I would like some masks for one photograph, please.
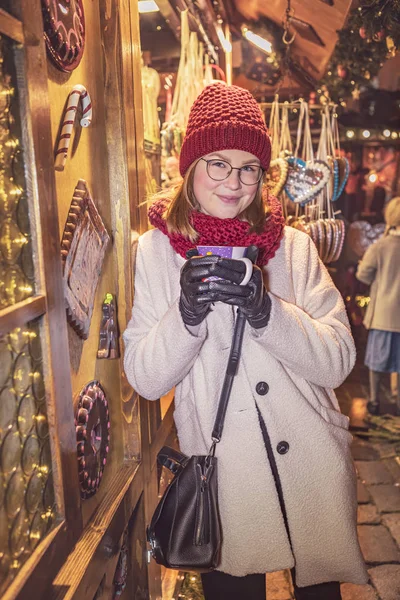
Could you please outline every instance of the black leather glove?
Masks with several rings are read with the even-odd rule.
[[[248,288],[252,291],[246,298],[241,306],[241,310],[246,316],[248,322],[253,328],[258,329],[266,327],[269,321],[271,309],[271,300],[264,286],[262,272],[258,266],[254,265],[253,268],[253,274],[247,286],[242,286]]]
[[[253,264],[253,274],[248,284],[243,286],[228,283],[228,281],[221,282],[219,287],[220,289],[215,295],[215,300],[229,304],[238,306],[245,315],[249,323],[253,328],[258,329],[265,327],[268,323],[271,309],[271,301],[264,287],[261,268]],[[224,279],[232,281],[234,277],[232,273],[226,271]],[[236,261],[232,260],[230,263],[238,262],[240,264],[241,261]]]
[[[220,296],[227,297],[232,296],[245,275],[246,267],[242,261],[222,258],[216,255],[191,257],[182,267],[180,279],[181,291],[179,306],[182,318],[186,325],[194,326],[200,324],[211,310],[211,303],[220,300]],[[216,280],[208,278],[222,278]]]

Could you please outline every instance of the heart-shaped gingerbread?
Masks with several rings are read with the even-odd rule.
[[[266,182],[267,187],[269,192],[274,196],[278,197],[282,191],[285,185],[287,178],[288,174],[289,166],[286,160],[282,158],[278,158],[271,161],[270,166],[267,173]]]
[[[287,180],[284,188],[290,200],[303,205],[314,199],[328,183],[331,175],[331,171],[329,167],[324,161],[318,160],[305,162],[304,160],[293,157],[287,158],[289,165],[289,170]]]
[[[347,182],[350,170],[349,165],[348,159],[344,157],[340,157],[333,160],[333,186],[332,201],[336,201],[341,195],[344,190],[345,186]]]
[[[349,227],[348,234],[348,240],[351,248],[356,255],[361,258],[370,245],[376,242],[383,235],[385,228],[385,224],[383,223],[372,225],[366,221],[354,221]]]

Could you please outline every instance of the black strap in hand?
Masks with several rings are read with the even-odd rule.
[[[226,413],[234,378],[237,372],[242,346],[244,330],[246,323],[246,316],[242,313],[240,308],[238,308],[231,348],[224,381],[221,393],[216,417],[212,434],[213,447],[215,448],[215,443],[220,441],[224,424]],[[255,246],[250,246],[247,250],[246,255],[255,265],[258,255],[258,248]]]
[[[246,319],[245,315],[238,309],[237,314],[231,348],[230,354],[224,381],[221,393],[217,412],[212,433],[212,438],[213,442],[219,442],[221,438],[226,412],[234,378],[237,372],[241,350]]]

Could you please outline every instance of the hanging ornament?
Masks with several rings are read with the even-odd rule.
[[[373,35],[373,40],[377,42],[381,41],[383,40],[385,36],[385,32],[384,29],[381,29],[381,30]]]
[[[49,0],[41,0],[44,30],[44,36],[48,53],[55,64],[61,71],[70,72],[78,66],[82,58],[85,44],[85,24],[83,2],[82,0],[60,0],[56,2]]]
[[[305,204],[314,199],[327,184],[331,176],[331,172],[328,166],[325,162],[318,160],[305,161],[299,158],[288,158],[289,170],[286,183],[284,189],[290,200],[296,203]]]
[[[347,77],[348,73],[347,69],[342,65],[338,65],[337,69],[337,73],[338,75],[341,79],[345,79]]]
[[[362,39],[366,39],[367,37],[367,33],[365,27],[360,27],[359,32],[359,34]]]
[[[349,163],[346,157],[339,157],[333,160],[333,188],[331,201],[334,202],[339,199],[339,198],[343,192],[348,179],[349,173],[350,172]]]
[[[386,39],[386,45],[390,56],[393,57],[395,56],[397,50],[393,39],[391,36],[387,36]]]
[[[273,196],[278,197],[282,191],[286,183],[288,175],[289,166],[287,161],[283,158],[277,158],[271,161],[266,180],[267,187],[269,191]]]
[[[369,71],[368,70],[364,72],[364,77],[366,80],[370,80],[371,76]]]
[[[360,92],[359,88],[355,88],[351,93],[353,99],[355,100],[359,100],[360,96]]]

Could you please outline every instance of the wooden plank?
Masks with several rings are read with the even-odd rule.
[[[152,469],[150,446],[148,412],[147,407],[148,401],[140,397],[140,412],[142,443],[142,461],[144,472],[144,504],[145,522],[149,524],[158,500],[158,485],[157,468]],[[149,594],[150,598],[161,598],[162,592],[161,567],[153,559],[148,565],[148,578]]]
[[[32,589],[35,589],[35,598],[45,598],[44,591],[49,582],[47,578],[42,576],[48,572],[49,563],[53,569],[50,573],[56,572],[62,565],[64,557],[58,554],[58,562],[54,561],[52,555],[55,545],[58,544],[65,547],[67,552],[73,547],[73,543],[65,526],[65,521],[63,520],[51,530],[41,543],[37,547],[34,552],[25,563],[18,575],[10,585],[1,597],[1,600],[32,600],[33,596]],[[32,573],[38,578],[32,586]]]
[[[0,337],[6,334],[16,327],[21,327],[28,322],[41,316],[46,312],[46,300],[44,296],[38,296],[29,298],[18,303],[10,306],[0,311]]]
[[[128,570],[127,577],[126,587],[119,600],[128,600],[149,598],[148,592],[147,555],[146,524],[144,512],[144,495],[142,495],[129,521],[127,545],[128,545],[128,555],[130,555],[132,567]],[[160,600],[159,596],[155,599],[152,595],[152,600]]]
[[[121,0],[121,14],[125,16],[125,22],[129,26],[130,40],[130,45],[132,49],[130,71],[124,79],[125,94],[129,97],[134,107],[133,120],[125,119],[130,198],[131,227],[141,233],[148,229],[146,194],[146,176],[144,142],[143,105],[141,79],[141,54],[138,7],[136,0]],[[128,20],[125,15],[130,15]],[[121,30],[124,23],[121,22]],[[130,65],[126,64],[126,69]]]
[[[24,42],[24,37],[23,26],[21,22],[3,9],[0,8],[0,33],[10,38],[18,43],[23,44]]]
[[[150,449],[150,465],[152,470],[156,463],[158,453],[162,446],[166,444],[166,441],[170,434],[174,422],[173,418],[174,408],[174,402],[169,407],[151,444]]]
[[[121,47],[129,47],[131,38],[129,21],[126,17],[130,6],[124,1],[111,3],[107,0],[100,0],[100,17],[102,36],[104,82],[105,128],[108,155],[110,196],[114,200],[111,204],[111,218],[114,243],[112,249],[115,277],[116,292],[118,307],[118,323],[120,333],[125,330],[131,315],[133,282],[133,271],[131,245],[131,225],[129,217],[130,211],[130,190],[128,146],[125,123],[133,123],[135,109],[131,84],[132,72],[131,54],[127,52],[121,53]],[[129,459],[133,459],[139,455],[140,439],[139,425],[135,416],[135,395],[123,374],[121,380],[121,424],[122,434],[115,443],[122,445],[122,455]],[[119,361],[121,374],[123,372],[122,356]]]
[[[105,559],[110,558],[119,552],[119,542],[128,520],[141,495],[143,487],[143,467],[137,463],[133,462],[124,464],[116,474],[109,486],[109,491],[102,501],[64,565],[57,575],[46,597],[49,600],[86,600],[93,597],[103,577]]]
[[[38,275],[38,283],[46,292],[47,311],[44,323],[45,327],[42,343],[47,375],[45,383],[47,392],[53,399],[48,404],[48,419],[53,432],[52,454],[57,504],[64,513],[68,526],[79,536],[81,529],[80,495],[76,459],[76,438],[72,402],[67,331],[62,277],[55,181],[53,152],[47,82],[46,53],[42,32],[41,4],[39,0],[19,0],[22,22],[28,24],[30,32],[23,51],[16,53],[16,64],[20,80],[26,77],[27,89],[20,88],[23,141],[27,170],[27,189],[30,206],[32,237],[38,259],[35,270]]]
[[[180,19],[172,7],[171,3],[167,0],[159,0],[157,3],[158,6],[162,15],[174,36],[180,43],[180,34],[181,26]]]
[[[41,320],[41,341],[44,365],[48,423],[51,431],[50,437],[55,498],[57,507],[56,523],[62,521],[62,525],[54,535],[50,533],[33,553],[16,577],[10,589],[10,597],[26,600],[32,599],[32,589],[38,598],[46,597],[45,590],[66,558],[82,529],[78,475],[76,460],[76,440],[73,414],[66,321],[61,274],[61,263],[51,133],[47,87],[46,52],[43,38],[41,6],[40,0],[18,0],[13,5],[13,11],[23,24],[25,43],[15,48],[14,56],[17,75],[27,192],[34,257],[36,288],[41,298],[36,306],[44,315]],[[2,321],[8,330],[12,324],[13,311]],[[23,317],[32,317],[31,313],[26,310]],[[42,554],[40,548],[46,548]]]

